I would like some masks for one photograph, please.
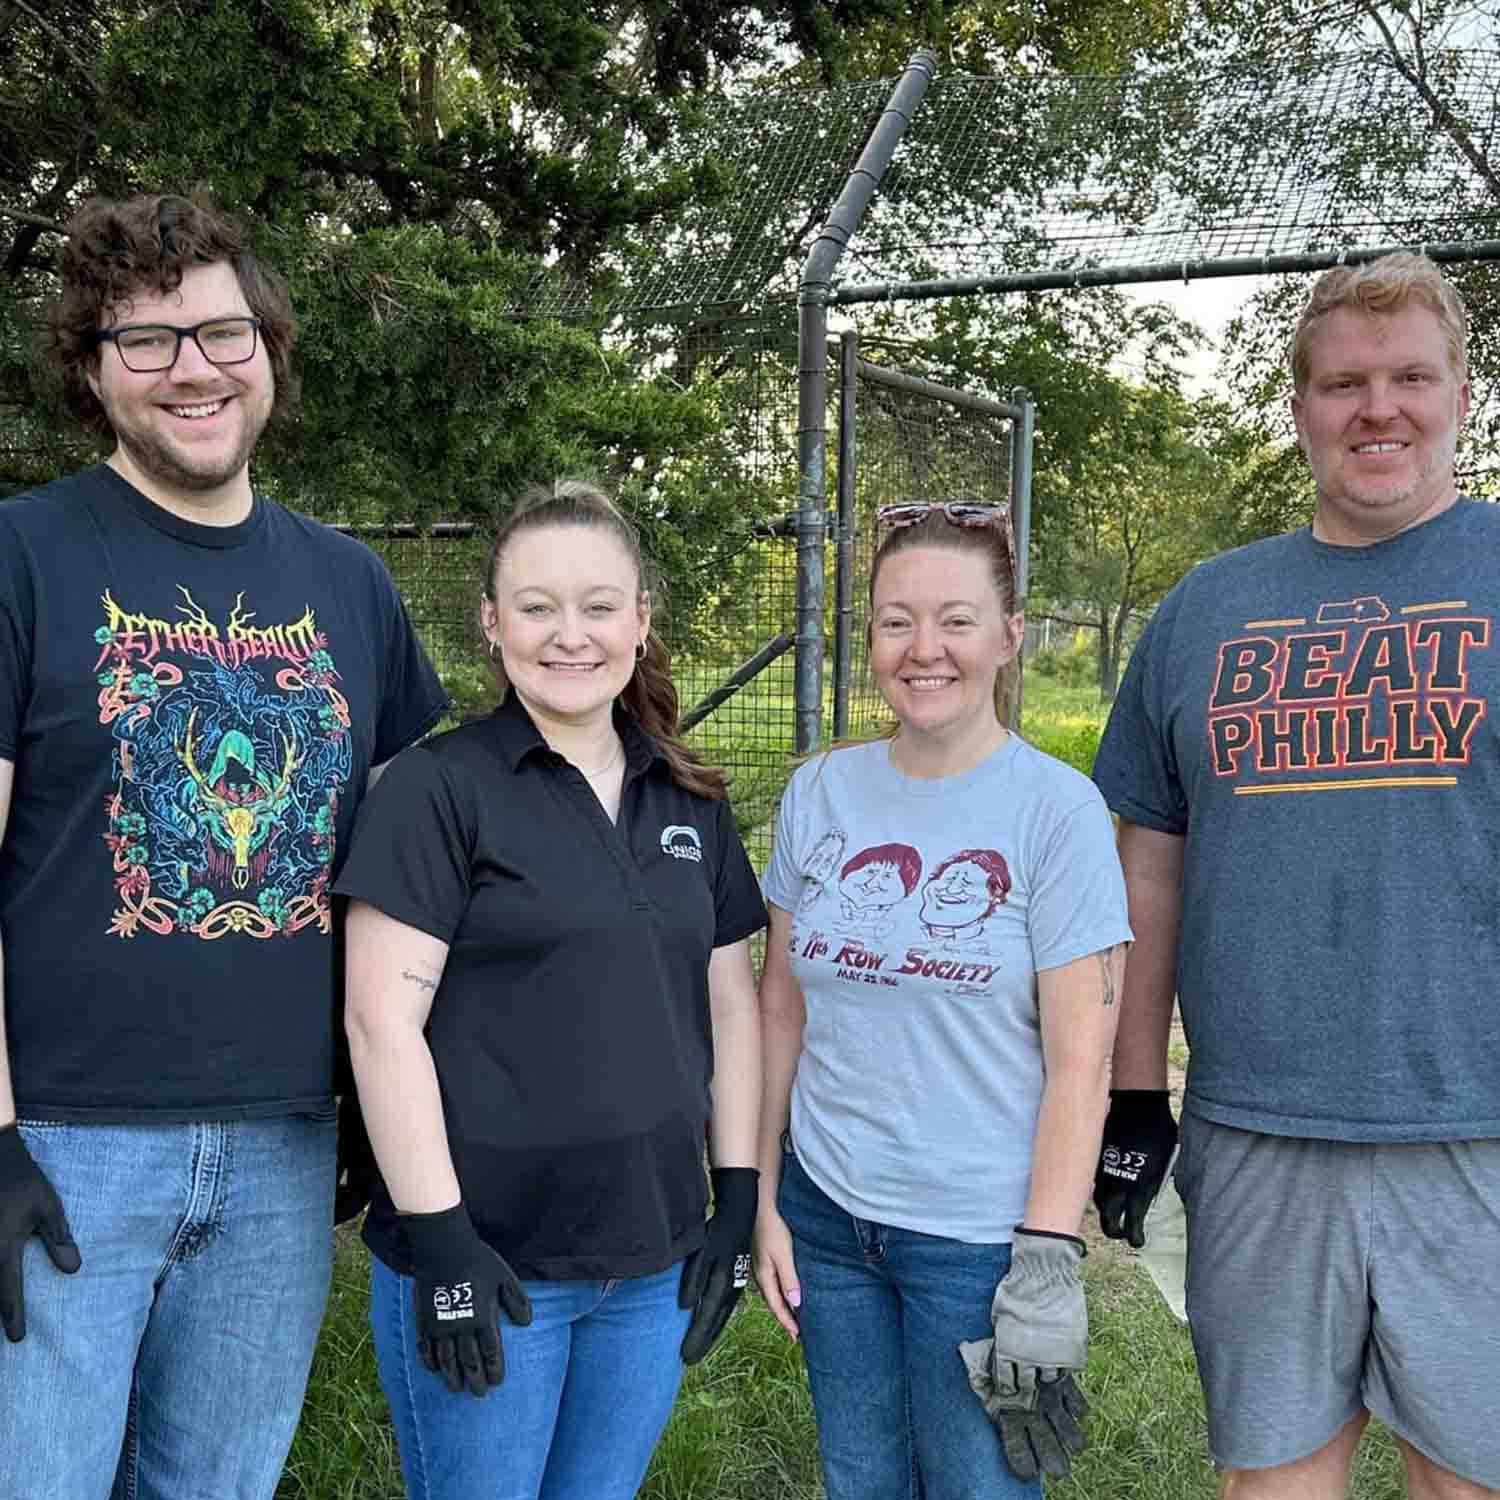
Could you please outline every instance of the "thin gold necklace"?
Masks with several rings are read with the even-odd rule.
[[[617,741],[615,749],[606,763],[592,771],[579,767],[587,779],[594,779],[613,769],[616,764],[624,757],[624,749],[623,742]]]

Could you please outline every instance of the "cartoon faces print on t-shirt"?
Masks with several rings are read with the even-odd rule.
[[[1009,895],[1012,883],[1009,869],[1004,857],[994,850],[965,849],[947,857],[928,877],[921,890],[920,920],[929,937],[951,947],[964,947],[981,952],[985,925]]]
[[[985,994],[998,968],[987,931],[1013,887],[1006,857],[994,849],[961,849],[929,863],[915,846],[897,841],[869,846],[853,854],[839,869],[834,911],[814,910],[827,890],[827,850],[843,848],[844,833],[830,830],[814,842],[791,942],[792,955],[806,962],[828,962],[836,967],[840,978],[875,985],[895,985],[899,974],[936,980],[953,993]]]
[[[833,923],[837,930],[846,934],[882,937],[891,931],[890,914],[893,908],[912,894],[920,877],[922,862],[918,851],[905,843],[889,843],[862,849],[845,863],[839,873],[839,912]]]
[[[821,835],[810,852],[804,872],[805,883],[798,907],[799,912],[808,910],[826,895],[840,864],[847,841],[847,835],[840,829],[829,829]]]

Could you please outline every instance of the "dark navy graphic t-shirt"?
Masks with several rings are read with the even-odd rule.
[[[322,1108],[330,1096],[336,1001],[331,887],[370,768],[424,733],[446,700],[383,566],[367,548],[260,497],[242,524],[211,528],[174,517],[103,465],[0,505],[0,755],[16,763],[8,827],[0,858],[0,930],[4,943],[7,1043],[18,1112],[24,1118],[120,1121],[243,1117]]]

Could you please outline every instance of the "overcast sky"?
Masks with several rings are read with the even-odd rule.
[[[1178,281],[1141,284],[1121,288],[1129,299],[1142,303],[1163,302],[1183,317],[1198,324],[1213,342],[1213,347],[1205,347],[1188,365],[1189,391],[1195,395],[1216,388],[1215,375],[1219,359],[1218,343],[1225,325],[1261,284],[1264,277],[1233,277],[1196,280],[1185,283]]]

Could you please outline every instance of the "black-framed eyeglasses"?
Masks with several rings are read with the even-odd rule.
[[[137,373],[159,372],[172,368],[180,353],[182,339],[191,337],[206,361],[216,366],[234,365],[248,362],[255,354],[260,320],[252,316],[209,319],[192,326],[158,325],[134,325],[97,331],[95,343],[113,342],[126,368]]]
[[[1015,548],[1010,516],[1010,506],[1006,503],[999,504],[959,501],[916,501],[891,504],[879,508],[876,513],[877,524],[895,529],[919,524],[935,513],[940,514],[952,525],[965,528],[994,528],[1001,533],[1012,572],[1015,568]]]

